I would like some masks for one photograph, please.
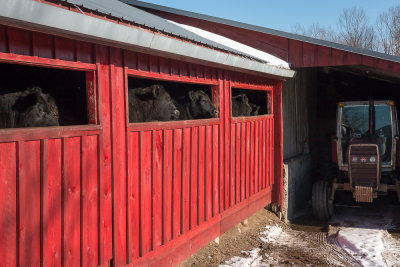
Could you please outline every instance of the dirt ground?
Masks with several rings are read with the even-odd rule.
[[[200,250],[180,265],[181,267],[198,266],[311,266],[375,266],[374,259],[370,262],[364,260],[369,255],[357,255],[346,250],[339,244],[340,238],[338,238],[339,232],[348,229],[354,229],[362,231],[382,231],[385,245],[391,248],[389,252],[386,248],[382,253],[382,263],[377,266],[400,266],[400,205],[390,198],[379,199],[375,204],[360,205],[344,198],[335,205],[335,216],[328,222],[315,221],[310,213],[287,225],[269,211],[265,209],[259,211],[248,219],[248,225],[239,224],[219,238],[219,245],[214,241]]]

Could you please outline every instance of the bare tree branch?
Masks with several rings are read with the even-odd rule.
[[[344,9],[343,14],[339,18],[339,27],[340,31],[338,36],[339,42],[350,46],[372,50],[377,50],[376,38],[376,34],[373,26],[369,25],[368,19],[363,9],[354,7],[350,9]]]
[[[390,8],[388,12],[385,12],[380,15],[377,24],[377,30],[380,40],[380,45],[379,49],[383,52],[391,55],[400,56],[400,6],[396,6],[398,7]]]

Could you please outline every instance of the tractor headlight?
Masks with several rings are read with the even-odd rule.
[[[358,157],[354,156],[352,158],[352,162],[354,163],[358,162]]]
[[[370,160],[371,163],[375,163],[376,161],[376,157],[375,156],[371,156],[369,160]]]

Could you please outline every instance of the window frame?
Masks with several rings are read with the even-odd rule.
[[[154,73],[151,72],[147,73],[137,73],[137,71],[125,67],[125,95],[126,117],[127,127],[128,131],[155,130],[159,130],[179,128],[194,126],[216,125],[221,123],[221,115],[220,94],[218,81],[191,79],[187,77],[170,76],[170,75]],[[213,104],[217,109],[219,113],[219,117],[217,118],[202,119],[167,121],[139,122],[135,122],[133,123],[129,122],[129,110],[128,87],[128,81],[130,77],[141,79],[151,80],[163,82],[169,82],[187,84],[201,85],[210,86]]]
[[[229,106],[230,112],[230,117],[232,122],[239,122],[257,120],[261,118],[267,118],[272,117],[274,116],[273,101],[273,85],[253,85],[249,84],[239,83],[235,82],[237,83],[232,83],[230,87],[230,108]],[[266,98],[267,104],[267,114],[258,115],[254,116],[244,116],[236,117],[232,116],[232,95],[233,89],[239,89],[253,91],[265,91],[267,96],[267,100]],[[270,112],[268,112],[269,109]]]
[[[0,129],[0,142],[4,142],[54,138],[72,136],[82,132],[86,132],[89,134],[94,134],[99,133],[102,128],[101,113],[99,107],[101,96],[99,73],[100,68],[98,64],[94,64],[78,62],[74,62],[56,59],[52,59],[30,56],[5,53],[0,53],[0,63],[38,67],[64,70],[68,70],[85,72],[86,76],[86,98],[88,117],[88,124],[58,126],[36,127],[6,128]]]

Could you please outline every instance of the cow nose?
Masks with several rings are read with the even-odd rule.
[[[218,110],[214,110],[214,117],[218,117],[219,113]]]

